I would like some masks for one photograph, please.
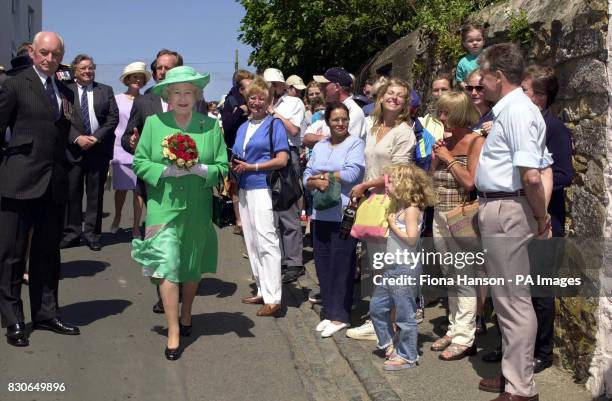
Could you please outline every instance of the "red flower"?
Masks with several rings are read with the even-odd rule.
[[[183,139],[185,139],[183,135],[179,134],[177,134],[177,140],[181,142],[185,140]]]
[[[188,138],[188,143],[191,148],[195,148],[195,142],[190,138]]]
[[[186,147],[184,143],[179,143],[178,145],[178,149],[182,151],[183,151],[187,148]]]

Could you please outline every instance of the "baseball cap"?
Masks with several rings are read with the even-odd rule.
[[[321,83],[327,83],[332,82],[347,87],[352,85],[353,80],[348,72],[342,68],[338,67],[334,67],[329,69],[325,72],[323,76],[319,75],[314,75],[313,78],[316,82]]]
[[[302,78],[296,75],[292,75],[287,78],[286,83],[288,86],[292,86],[299,90],[303,90],[307,87],[306,86],[303,81]]]
[[[280,82],[285,83],[285,80],[283,74],[279,69],[273,68],[267,68],[264,72],[263,74],[264,80],[270,83],[273,82]]]

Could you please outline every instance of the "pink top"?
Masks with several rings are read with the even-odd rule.
[[[125,94],[117,94],[115,97],[119,111],[119,123],[115,130],[114,157],[112,164],[123,164],[132,165],[133,155],[124,150],[121,145],[121,139],[126,128],[133,103],[133,99],[131,99]]]

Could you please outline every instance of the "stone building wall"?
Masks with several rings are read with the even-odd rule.
[[[560,90],[553,110],[572,130],[575,151],[573,161],[576,172],[574,182],[567,192],[568,219],[566,228],[569,236],[576,238],[592,238],[598,245],[606,227],[606,237],[612,236],[612,217],[606,219],[609,212],[608,192],[612,189],[612,177],[606,182],[604,176],[610,175],[608,143],[606,137],[612,144],[612,130],[607,130],[610,101],[608,82],[608,2],[604,0],[511,0],[491,5],[469,19],[484,22],[487,27],[487,45],[509,41],[509,15],[524,9],[534,40],[523,48],[528,62],[555,66],[560,83]],[[586,381],[596,343],[598,297],[592,293],[585,297],[559,298],[556,328],[556,362],[573,372],[577,381]],[[426,100],[430,98],[430,88],[433,77],[440,72],[451,72],[458,60],[438,60],[433,56],[434,40],[420,33],[412,33],[378,54],[359,73],[358,84],[373,73],[388,72],[410,81]],[[586,249],[570,246],[564,266],[582,266],[584,278],[598,282],[604,257],[602,248],[595,246]],[[394,60],[402,60],[397,66]]]

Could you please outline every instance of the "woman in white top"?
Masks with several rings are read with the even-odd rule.
[[[351,198],[360,198],[369,189],[380,192],[384,191],[385,182],[384,177],[385,170],[392,165],[405,164],[412,162],[416,140],[412,125],[410,114],[410,89],[408,83],[398,78],[392,78],[380,88],[373,114],[373,126],[366,135],[365,158],[365,175],[364,182],[353,187],[350,194]],[[369,320],[363,326],[347,330],[347,336],[357,339],[375,339],[374,328]],[[367,260],[366,269],[371,269],[373,261],[372,256],[378,252],[385,252],[386,244],[365,241]]]

